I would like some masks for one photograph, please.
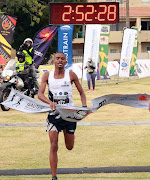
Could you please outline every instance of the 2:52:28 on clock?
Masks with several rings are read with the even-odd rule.
[[[49,12],[50,20],[49,24],[55,24],[59,25],[68,24],[117,24],[119,21],[119,3],[117,2],[103,2],[98,3],[49,3]]]

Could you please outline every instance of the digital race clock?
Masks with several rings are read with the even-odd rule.
[[[59,25],[70,24],[115,24],[119,22],[119,3],[117,2],[101,2],[97,3],[49,3],[49,20],[50,20],[49,24],[55,24]]]

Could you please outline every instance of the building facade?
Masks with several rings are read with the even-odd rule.
[[[138,51],[137,58],[140,59],[150,59],[150,0],[128,0],[129,4],[129,24],[130,28],[134,26],[138,28]],[[119,60],[122,47],[123,31],[123,30],[126,26],[126,6],[127,0],[90,0],[87,2],[119,2],[119,23],[117,24],[110,25],[109,47],[109,53],[108,60],[110,61],[115,60]],[[76,37],[73,41],[73,56],[83,56],[84,46],[84,42],[85,28],[86,28],[83,24],[81,31],[77,33]]]

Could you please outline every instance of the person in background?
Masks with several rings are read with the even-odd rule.
[[[91,90],[90,89],[90,85],[92,80],[93,92],[95,92],[95,84],[96,72],[96,68],[95,64],[92,59],[93,58],[88,58],[88,61],[85,67],[83,68],[86,69],[87,69],[87,74],[86,74],[88,86],[88,92],[89,94]]]
[[[36,76],[35,68],[33,59],[34,55],[33,42],[31,38],[27,38],[23,41],[25,42],[20,46],[20,50],[25,54],[25,58],[26,62],[28,62],[30,65],[31,66],[30,71],[30,75],[33,79],[34,89],[36,95],[38,92],[39,87],[38,82]]]
[[[31,65],[33,64],[34,51],[33,47],[33,43],[32,39],[28,38],[26,38],[23,43],[20,47],[20,49],[18,50],[20,50],[25,54],[25,58],[27,62]]]
[[[16,68],[17,76],[18,76],[22,79],[24,83],[24,87],[22,89],[23,91],[29,89],[30,89],[29,79],[30,65],[27,61],[26,63],[25,56],[25,55],[22,51],[18,51],[16,54],[16,55],[18,59],[17,63],[16,64]]]
[[[80,95],[82,104],[83,107],[87,107],[86,104],[86,98],[85,94],[76,74],[72,71],[66,70],[64,68],[67,62],[66,60],[66,56],[65,54],[61,52],[57,52],[54,56],[53,65],[54,63],[55,67],[54,71],[49,72],[45,72],[42,78],[42,79],[38,94],[38,98],[42,101],[50,105],[51,110],[46,121],[46,131],[49,132],[49,137],[51,146],[50,149],[50,153],[49,157],[51,169],[52,176],[52,180],[57,180],[57,169],[58,159],[57,155],[58,147],[58,143],[59,133],[63,130],[65,141],[66,148],[69,150],[72,150],[74,146],[75,135],[74,135],[76,128],[76,122],[69,122],[62,119],[60,115],[55,113],[55,107],[59,104],[64,104],[69,106],[73,106],[74,104],[72,94],[72,83],[74,82],[75,85]],[[45,89],[46,89],[46,85],[48,85],[49,93],[49,99],[44,95]]]

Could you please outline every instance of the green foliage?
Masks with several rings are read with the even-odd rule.
[[[29,13],[31,20],[30,24],[31,26],[34,25],[36,22],[39,23],[39,17],[43,15],[42,11],[45,7],[45,5],[43,5],[36,0],[25,0],[27,1],[21,0],[15,0],[11,1],[9,0],[5,0],[3,3],[2,10],[7,13],[10,14],[17,15],[17,13],[21,11],[24,15],[28,15]]]
[[[25,38],[29,37],[33,39],[33,37],[36,32],[40,28],[41,24],[40,24],[44,18],[45,14],[47,15],[47,13],[45,13],[45,10],[47,10],[47,5],[45,1],[29,0],[14,0],[12,1],[8,0],[4,0],[2,4],[0,4],[1,6],[1,11],[7,14],[15,16],[18,18],[16,26],[13,41],[14,39],[12,46],[14,49],[18,49],[20,45],[21,45]],[[48,15],[47,17],[47,23],[48,21]],[[42,27],[44,25],[43,23]]]
[[[68,2],[86,2],[88,0],[55,0],[52,2],[57,2],[61,3]]]

